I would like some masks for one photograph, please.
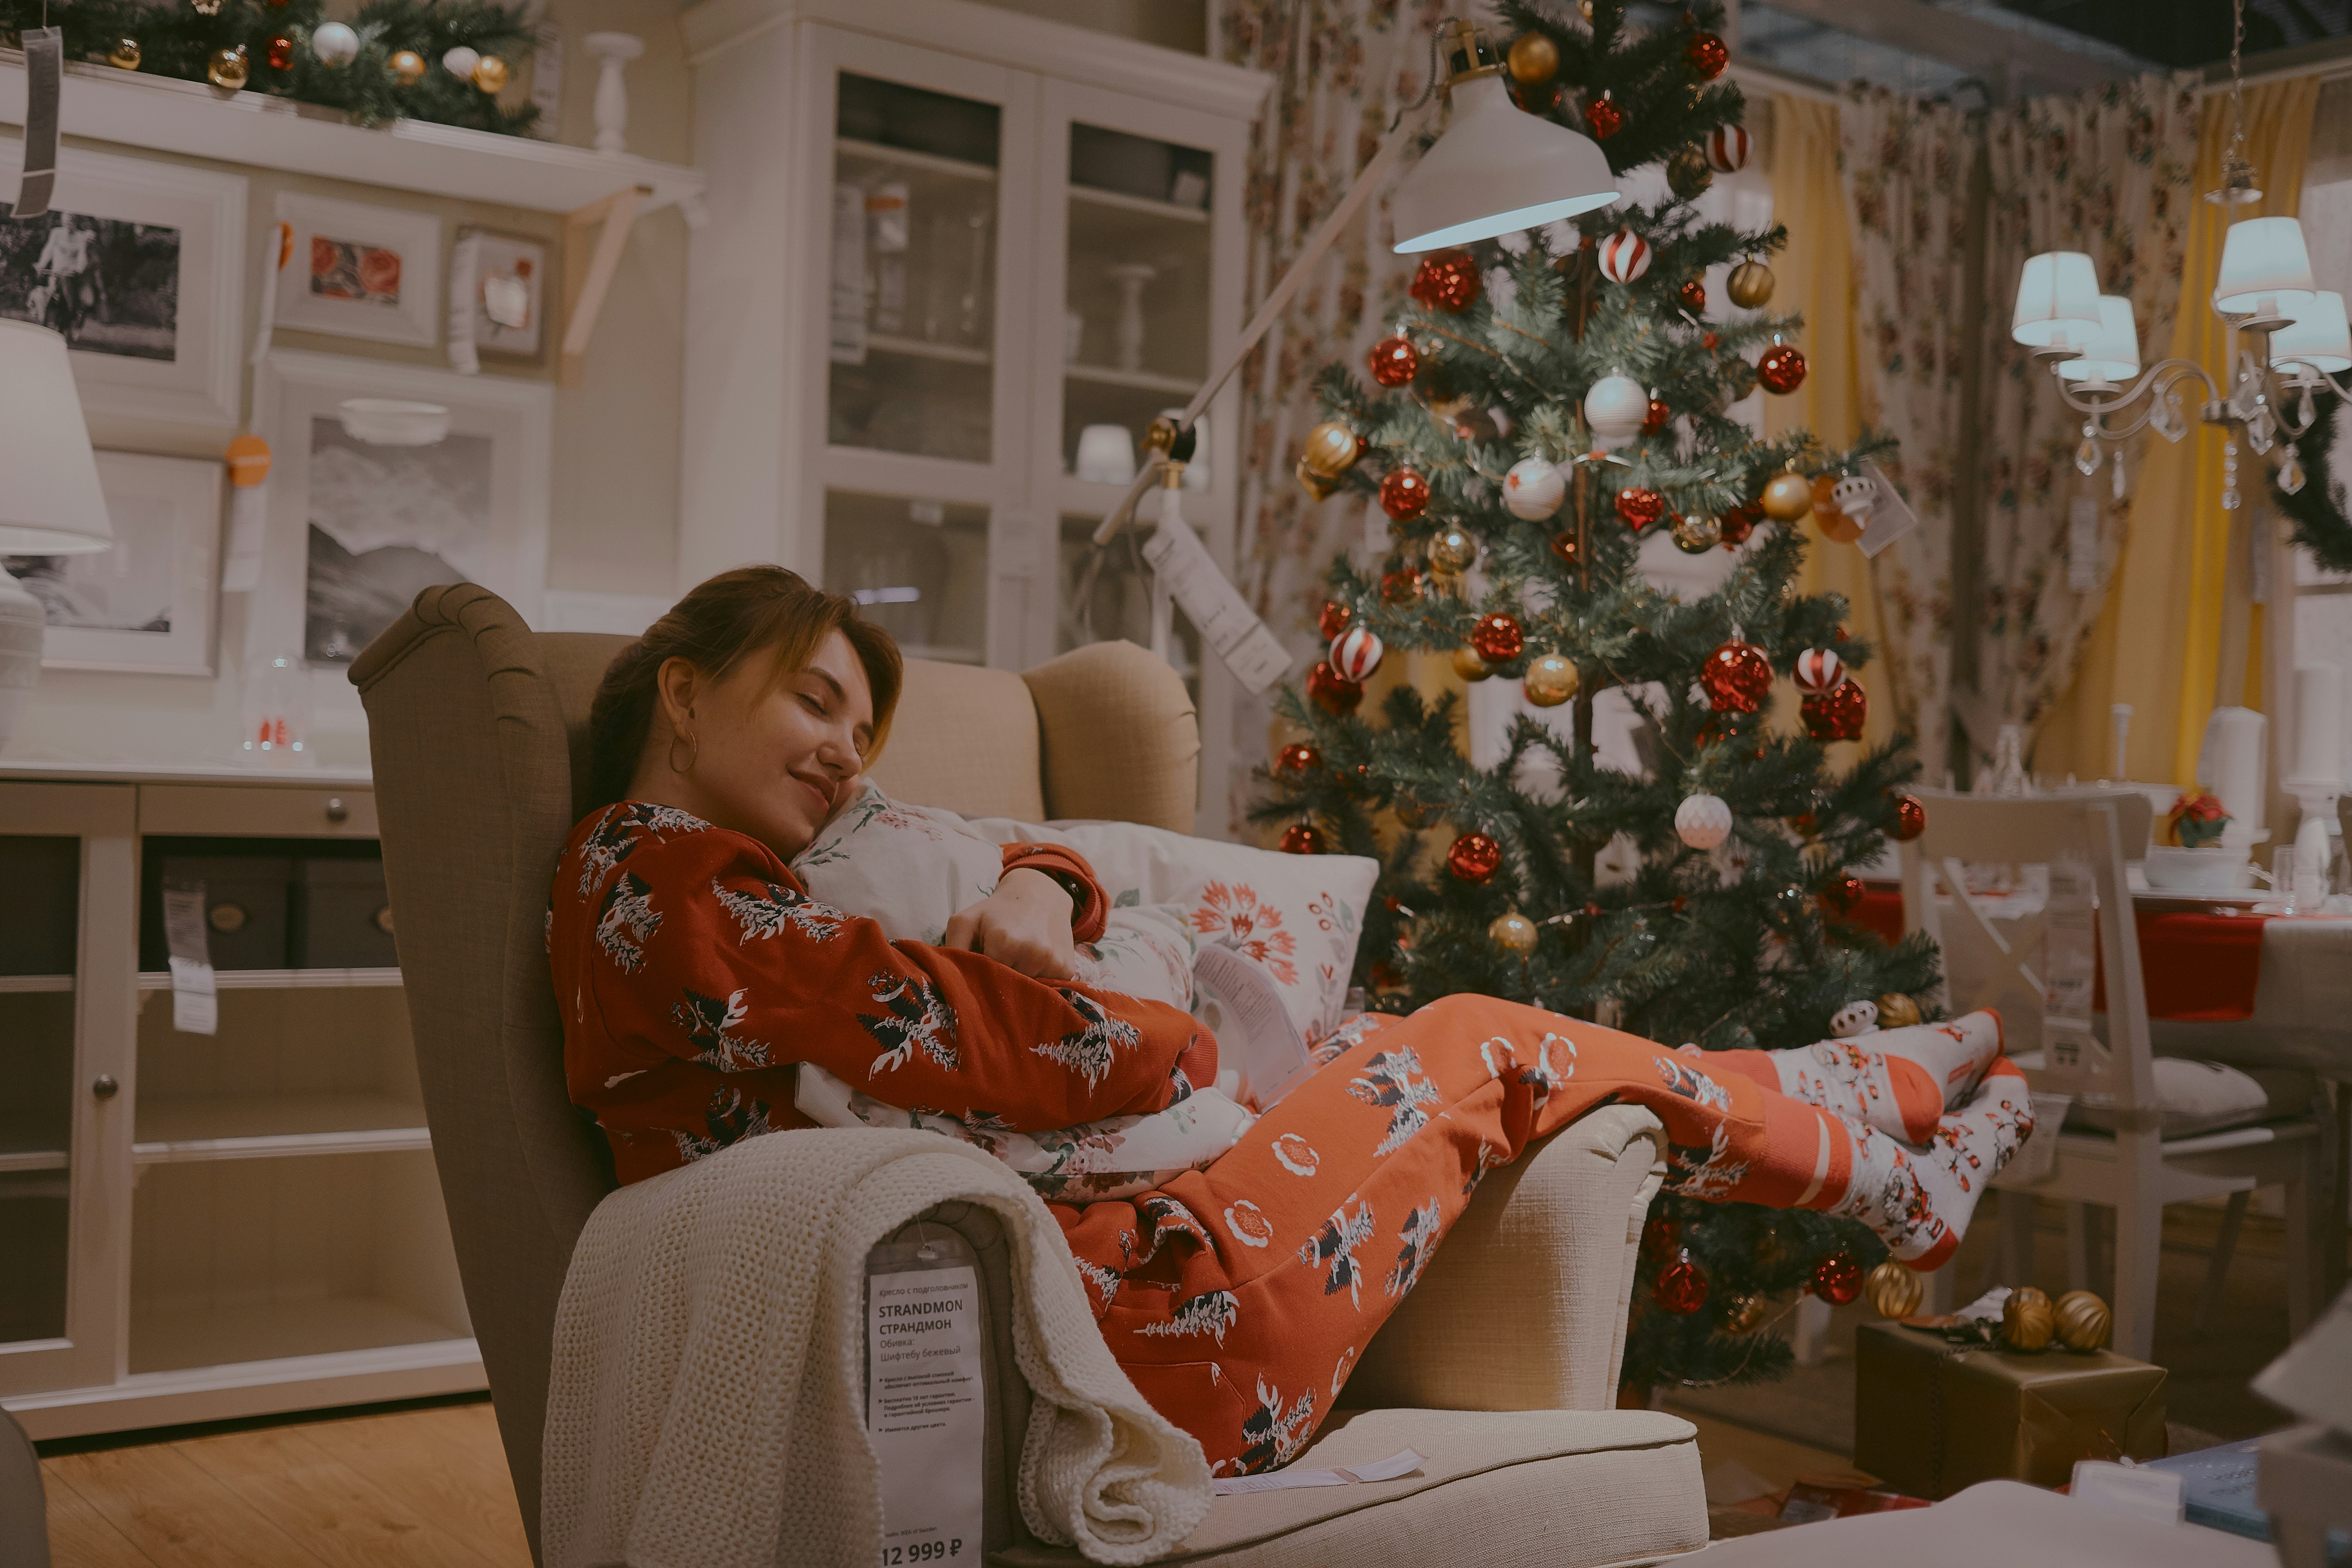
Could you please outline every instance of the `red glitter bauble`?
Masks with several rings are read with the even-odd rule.
[[[1664,517],[1666,510],[1664,498],[1656,490],[1636,487],[1620,490],[1615,499],[1615,508],[1621,519],[1636,532]]]
[[[1833,1305],[1844,1305],[1855,1300],[1862,1290],[1864,1272],[1850,1253],[1842,1248],[1821,1259],[1813,1269],[1811,1286],[1814,1294]]]
[[[1654,1299],[1662,1310],[1676,1316],[1689,1316],[1705,1307],[1708,1295],[1709,1286],[1706,1274],[1685,1250],[1663,1268],[1655,1278],[1653,1289]]]
[[[1318,748],[1307,743],[1294,743],[1284,747],[1278,754],[1276,763],[1277,771],[1287,775],[1299,776],[1319,768],[1324,761]]]
[[[1392,519],[1402,521],[1418,518],[1427,510],[1431,497],[1429,483],[1418,471],[1409,467],[1391,468],[1383,478],[1379,488],[1379,500],[1383,510]]]
[[[1475,884],[1483,884],[1491,879],[1501,864],[1501,847],[1497,841],[1482,832],[1473,832],[1457,838],[1447,850],[1447,862],[1450,872],[1458,879]]]
[[[1767,391],[1778,395],[1791,394],[1801,385],[1807,374],[1807,365],[1802,353],[1791,344],[1777,343],[1761,355],[1757,367],[1757,380]]]
[[[1822,892],[1822,900],[1832,911],[1840,915],[1850,915],[1859,905],[1865,893],[1864,886],[1859,878],[1847,874],[1832,881]]]
[[[1701,80],[1711,80],[1719,76],[1727,66],[1729,57],[1727,47],[1720,37],[1710,32],[1698,32],[1694,35],[1685,47],[1685,56]]]
[[[1888,830],[1889,837],[1897,842],[1906,843],[1916,839],[1924,831],[1927,820],[1924,805],[1916,796],[1902,795],[1895,797],[1893,822]]]
[[[1481,290],[1481,279],[1475,260],[1467,250],[1454,249],[1430,253],[1420,261],[1409,289],[1410,296],[1427,309],[1458,314],[1475,301]]]
[[[294,41],[290,37],[280,35],[272,37],[268,44],[265,56],[268,66],[272,69],[284,70],[290,68],[294,61],[295,50]]]
[[[1384,387],[1398,388],[1410,384],[1417,374],[1420,362],[1418,351],[1404,334],[1398,333],[1383,339],[1374,344],[1368,357],[1370,373],[1376,383]]]
[[[1826,692],[1803,696],[1800,705],[1801,718],[1809,735],[1817,742],[1856,741],[1862,739],[1867,710],[1866,691],[1850,678]]]
[[[1622,127],[1624,115],[1610,98],[1606,96],[1591,100],[1585,107],[1584,116],[1594,140],[1604,140]]]
[[[1733,549],[1745,542],[1762,515],[1760,509],[1751,505],[1740,505],[1726,510],[1719,518],[1721,543],[1727,549]]]
[[[1327,643],[1335,639],[1347,630],[1353,620],[1354,614],[1352,605],[1343,602],[1326,600],[1318,615],[1318,626],[1323,640]]]
[[[1380,581],[1380,590],[1384,602],[1393,605],[1408,603],[1422,594],[1424,579],[1419,567],[1408,566],[1399,570],[1383,574]]]
[[[1327,661],[1319,661],[1310,669],[1307,681],[1307,689],[1310,699],[1328,711],[1340,716],[1351,712],[1362,702],[1363,689],[1360,683],[1349,681],[1337,674]]]
[[[1490,665],[1507,664],[1517,658],[1523,650],[1525,642],[1523,628],[1514,616],[1502,614],[1492,614],[1481,617],[1471,631],[1469,641],[1474,650]]]
[[[1754,713],[1772,685],[1773,670],[1762,649],[1743,641],[1732,640],[1720,645],[1708,655],[1698,678],[1716,713]]]
[[[1323,852],[1325,837],[1321,830],[1312,823],[1301,822],[1291,826],[1284,831],[1278,843],[1279,849],[1286,854],[1311,855]]]
[[[1706,294],[1704,283],[1701,279],[1695,278],[1683,284],[1677,291],[1677,299],[1684,308],[1694,314],[1705,313],[1706,306]]]
[[[1654,435],[1664,429],[1673,417],[1671,410],[1664,401],[1654,397],[1649,400],[1641,433],[1646,435]]]

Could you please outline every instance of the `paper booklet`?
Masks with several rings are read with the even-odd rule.
[[[1306,1038],[1290,1017],[1275,982],[1255,961],[1230,948],[1206,945],[1198,951],[1192,967],[1198,995],[1192,1013],[1215,1034],[1220,1048],[1219,1087],[1245,1103],[1253,1101],[1262,1115],[1314,1070]]]

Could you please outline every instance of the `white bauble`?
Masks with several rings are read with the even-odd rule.
[[[1329,662],[1334,671],[1349,681],[1362,682],[1377,668],[1384,654],[1384,647],[1381,639],[1365,626],[1358,626],[1344,631],[1329,647]]]
[[[356,30],[341,22],[331,21],[320,25],[311,35],[310,46],[316,58],[327,66],[339,68],[353,60],[361,48],[361,41]]]
[[[1623,374],[1612,374],[1593,384],[1582,405],[1586,419],[1595,436],[1605,447],[1615,447],[1630,441],[1638,435],[1648,415],[1649,398],[1644,387]]]
[[[1848,1004],[1833,1014],[1830,1025],[1832,1036],[1842,1039],[1857,1037],[1877,1030],[1878,1008],[1871,1000],[1858,1000]]]
[[[1879,498],[1876,484],[1866,476],[1851,475],[1838,480],[1832,488],[1832,498],[1835,505],[1849,517],[1858,522],[1866,522]]]
[[[445,69],[454,76],[469,80],[481,58],[478,52],[468,47],[461,45],[452,47],[444,54],[441,61]]]
[[[1712,794],[1699,793],[1685,797],[1679,805],[1675,817],[1675,829],[1682,841],[1691,847],[1704,851],[1715,849],[1728,838],[1733,824],[1733,815],[1727,803]]]
[[[1544,521],[1557,514],[1565,499],[1565,477],[1559,468],[1539,458],[1528,458],[1514,465],[1507,473],[1503,485],[1505,505],[1516,517],[1531,521]]]

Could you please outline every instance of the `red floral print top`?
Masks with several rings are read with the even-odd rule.
[[[669,806],[625,801],[591,815],[573,829],[557,869],[547,932],[551,972],[563,1018],[568,1090],[606,1132],[624,1184],[663,1173],[772,1127],[792,1125],[793,1063],[810,1060],[884,1102],[1032,1131],[1165,1108],[1216,1077],[1215,1038],[1178,1009],[1075,984],[1037,981],[976,952],[887,940],[879,924],[812,900],[783,861],[761,842]],[[1084,858],[1061,846],[1008,845],[1003,867],[1027,866],[1078,881],[1084,894],[1073,935],[1088,942],[1102,934],[1107,900]]]

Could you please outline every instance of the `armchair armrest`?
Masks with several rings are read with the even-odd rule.
[[[1344,1393],[1349,1406],[1503,1410],[1614,1408],[1642,1227],[1664,1174],[1664,1134],[1657,1117],[1639,1106],[1612,1105],[1598,1109],[1534,1147],[1518,1163],[1492,1171],[1411,1294],[1368,1347]]]

